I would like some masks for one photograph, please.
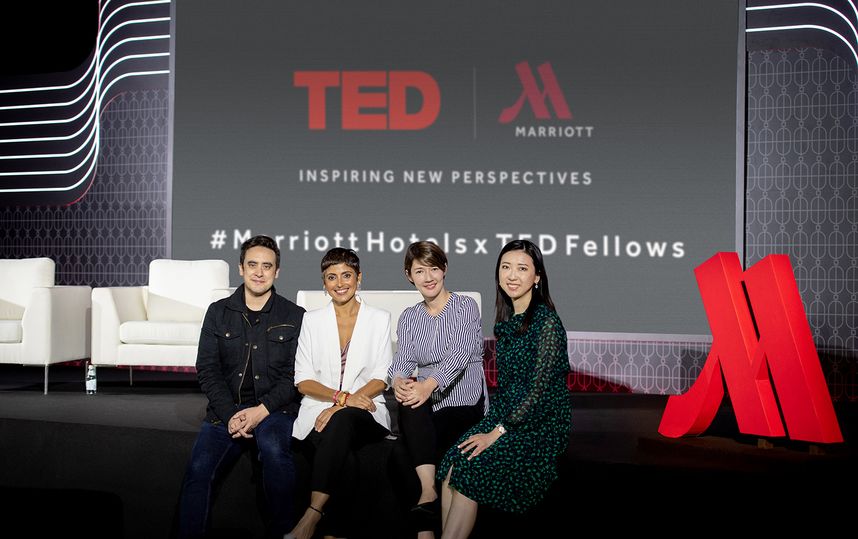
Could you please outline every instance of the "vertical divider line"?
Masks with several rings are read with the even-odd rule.
[[[476,139],[477,137],[477,112],[476,89],[476,69],[474,66],[473,71],[473,82],[472,86],[473,90],[473,138]]]

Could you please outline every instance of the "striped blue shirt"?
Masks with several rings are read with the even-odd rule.
[[[422,302],[404,310],[399,319],[397,328],[398,348],[389,370],[391,380],[398,376],[404,378],[412,376],[416,368],[418,381],[431,377],[439,384],[430,397],[434,411],[450,406],[475,405],[484,394],[484,405],[489,406],[483,364],[483,340],[480,313],[475,301],[469,297],[452,293],[446,304],[437,316],[430,315]]]

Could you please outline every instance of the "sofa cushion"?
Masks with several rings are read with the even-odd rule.
[[[0,343],[21,343],[23,334],[22,328],[22,324],[20,320],[0,320]]]
[[[164,322],[142,321],[130,321],[121,324],[119,330],[120,341],[125,344],[152,344],[175,345],[197,345],[199,341],[201,325],[199,322]]]
[[[190,322],[201,323],[206,311],[192,304],[185,303],[163,296],[149,292],[148,296],[147,305],[147,316],[150,321],[179,322]]]
[[[204,313],[212,301],[212,291],[216,289],[225,289],[229,287],[229,265],[223,260],[195,260],[191,261],[164,259],[157,259],[150,262],[148,289],[150,296],[148,307],[148,320],[153,321],[186,321],[202,319],[202,314],[197,318],[193,308]]]
[[[21,320],[25,309],[30,298],[32,288],[39,287],[50,287],[54,285],[55,273],[55,262],[49,258],[29,258],[27,259],[0,259],[0,320]]]
[[[0,298],[0,320],[21,320],[23,317],[24,309],[24,305],[17,304]]]

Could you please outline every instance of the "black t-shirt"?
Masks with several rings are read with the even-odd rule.
[[[243,404],[258,405],[259,402],[255,395],[254,382],[253,362],[252,359],[255,347],[259,341],[265,337],[264,324],[260,323],[265,314],[261,311],[254,311],[247,309],[245,313],[245,321],[248,325],[247,331],[245,335],[245,347],[247,351],[245,367],[242,377],[242,381],[240,389],[240,402]]]

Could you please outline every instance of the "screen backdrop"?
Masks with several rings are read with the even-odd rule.
[[[0,145],[0,168],[5,175],[0,190],[0,256],[11,258],[48,255],[57,261],[57,283],[98,286],[145,285],[150,259],[171,256],[170,139],[173,110],[172,78],[163,73],[172,66],[165,53],[176,51],[169,33],[176,7],[163,2],[69,0],[45,14],[36,10],[11,22],[0,40],[21,53],[0,58]],[[856,266],[856,163],[855,132],[858,91],[854,35],[848,24],[858,24],[850,5],[839,6],[841,16],[816,4],[763,6],[749,1],[747,17],[747,183],[744,189],[744,255],[747,266],[770,253],[789,253],[833,399],[856,399]],[[698,376],[709,349],[709,336],[583,332],[570,332],[570,385],[574,390],[674,394],[684,392]],[[31,158],[35,153],[57,153],[37,140],[9,141],[59,135],[52,122],[18,123],[69,117],[68,108],[56,107],[56,92],[78,79],[78,96],[93,88],[92,79],[100,86],[98,110],[98,164],[86,181],[92,185],[78,201],[60,206],[52,194],[37,200],[25,192],[5,189],[18,181],[12,171],[44,170],[48,159]],[[295,253],[289,253],[289,269],[280,291],[292,297],[296,278],[314,285],[315,260],[306,260],[306,267],[293,268]],[[580,111],[555,59],[552,68],[574,121]],[[548,256],[555,291],[573,281],[554,271],[558,255]],[[486,339],[486,368],[490,382],[494,372],[494,340]],[[205,189],[198,189],[193,207],[210,204]],[[546,86],[535,62],[528,64],[540,90]],[[624,306],[606,303],[599,307],[622,317]],[[97,48],[102,51],[99,69],[87,72]],[[559,114],[549,93],[545,105],[556,123]],[[398,278],[398,255],[390,262],[391,282]],[[96,103],[84,99],[70,103],[72,117],[82,105]],[[578,316],[572,297],[564,308],[566,316]],[[236,254],[224,245],[222,255],[234,264]],[[519,114],[535,114],[531,103],[523,103]],[[20,43],[52,44],[46,52]],[[489,191],[482,206],[491,207],[495,191]],[[460,270],[451,274],[451,281],[469,277]],[[466,263],[467,256],[453,254],[454,264]],[[662,313],[653,310],[648,318],[655,325]],[[239,106],[235,100],[226,99],[221,109]],[[24,103],[44,103],[43,109],[19,106]],[[390,255],[363,252],[364,259]],[[235,182],[234,178],[222,174],[217,181]],[[219,38],[213,31],[206,38],[215,44]],[[313,224],[331,214],[320,211]],[[839,42],[830,31],[850,38]],[[420,108],[417,100],[410,105],[412,114]],[[449,100],[438,111],[442,118]],[[514,89],[520,97],[523,83]],[[740,98],[737,110],[746,110]],[[478,78],[475,88],[483,95]]]
[[[403,250],[412,239],[435,239],[450,255],[448,288],[481,291],[487,321],[494,301],[493,273],[497,254],[507,239],[528,233],[544,250],[553,295],[568,330],[707,334],[708,330],[692,269],[717,251],[735,250],[737,3],[720,1],[602,2],[539,1],[513,5],[495,2],[254,2],[238,6],[234,2],[187,0],[175,5],[175,111],[173,161],[173,258],[237,258],[237,248],[250,232],[281,236],[284,267],[278,289],[292,298],[296,289],[321,287],[318,264],[325,250],[338,244],[356,249],[362,258],[365,288],[390,289],[410,287],[402,274]]]

